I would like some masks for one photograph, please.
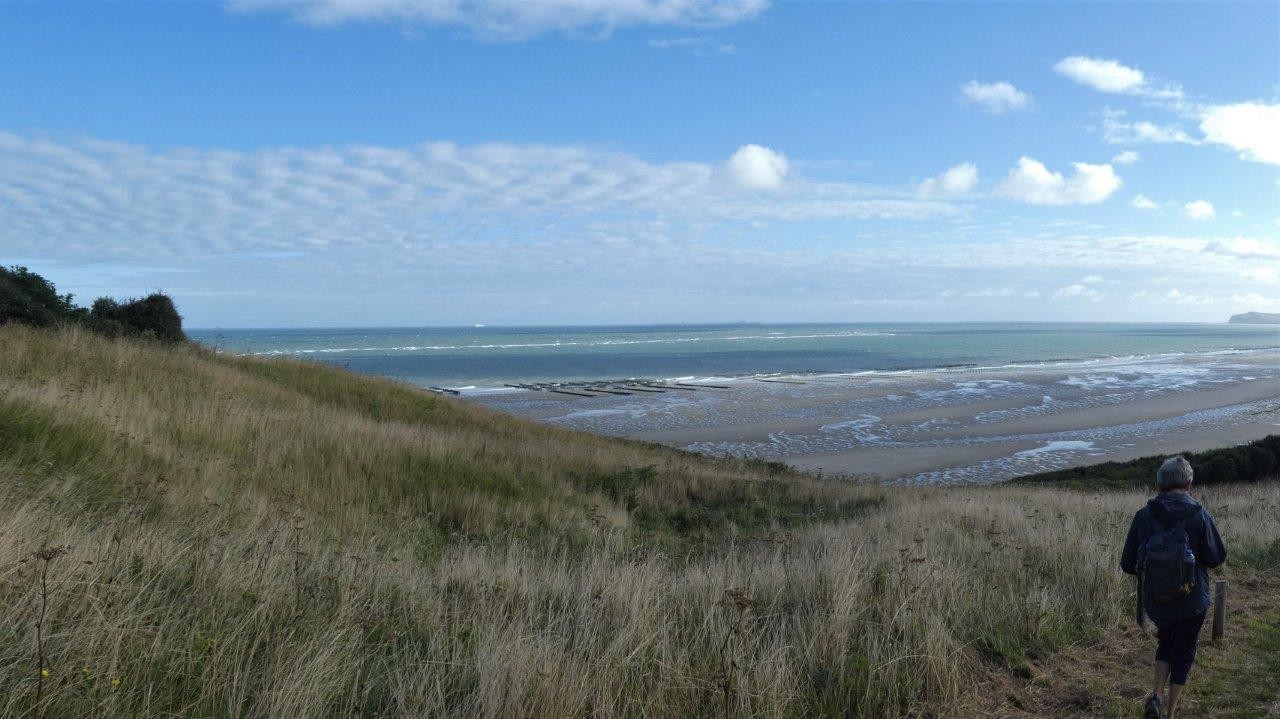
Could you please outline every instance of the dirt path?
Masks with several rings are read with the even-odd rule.
[[[1007,676],[975,688],[973,704],[960,710],[960,715],[1021,719],[1052,717],[1114,717],[1118,719],[1140,716],[1141,703],[1150,690],[1155,636],[1150,624],[1144,632],[1131,622],[1114,630],[1096,644],[1070,647],[1032,665],[1030,681]],[[1219,647],[1209,641],[1210,625],[1206,622],[1197,658],[1178,719],[1280,719],[1280,570],[1266,573],[1241,574],[1231,577],[1225,639]]]

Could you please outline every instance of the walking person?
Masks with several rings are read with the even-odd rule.
[[[1156,482],[1158,493],[1133,517],[1121,558],[1121,567],[1124,572],[1138,576],[1143,605],[1147,615],[1157,627],[1158,646],[1156,651],[1153,690],[1145,705],[1145,719],[1174,718],[1195,656],[1198,636],[1210,604],[1208,569],[1220,566],[1226,558],[1226,549],[1211,516],[1190,494],[1193,481],[1193,468],[1183,456],[1175,456],[1165,460],[1157,472]]]

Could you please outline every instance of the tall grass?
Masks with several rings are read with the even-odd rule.
[[[167,506],[195,506],[208,501],[246,500],[254,506],[288,494],[336,533],[354,532],[392,517],[422,532],[473,538],[506,534],[587,534],[600,524],[641,523],[649,530],[716,531],[730,524],[764,526],[857,512],[863,495],[847,486],[786,474],[762,463],[716,461],[648,444],[618,441],[544,427],[397,384],[304,363],[221,356],[193,345],[168,346],[104,338],[76,330],[53,332],[0,326],[0,450],[17,470],[58,472],[76,481],[73,497],[111,512],[133,486],[159,484]]]
[[[66,716],[869,716],[949,714],[974,681],[1110,627],[1124,615],[1131,589],[1114,568],[1123,530],[1144,497],[1135,493],[1082,494],[1023,487],[894,491],[843,482],[821,482],[766,466],[699,458],[661,448],[547,429],[396,385],[310,365],[214,356],[206,351],[110,341],[73,332],[0,330],[0,715]],[[1267,485],[1214,489],[1207,498],[1236,554],[1260,566],[1280,562],[1280,488]],[[44,605],[39,649],[34,624]]]

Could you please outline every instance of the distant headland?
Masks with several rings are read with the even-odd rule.
[[[1227,323],[1234,324],[1280,324],[1280,313],[1251,312],[1247,312],[1231,316]]]

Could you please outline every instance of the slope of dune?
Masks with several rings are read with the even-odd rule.
[[[73,330],[45,331],[0,326],[0,617],[0,712],[0,716],[41,713],[45,716],[889,716],[962,715],[975,686],[1002,676],[1027,674],[1061,649],[1104,634],[1126,616],[1131,587],[1114,569],[1116,547],[1141,492],[1078,493],[1031,487],[900,491],[803,475],[775,465],[700,457],[661,447],[547,428],[394,383],[313,364],[223,356],[198,347],[107,339]],[[1280,487],[1264,484],[1212,489],[1208,496],[1243,567],[1274,567],[1280,559]]]

